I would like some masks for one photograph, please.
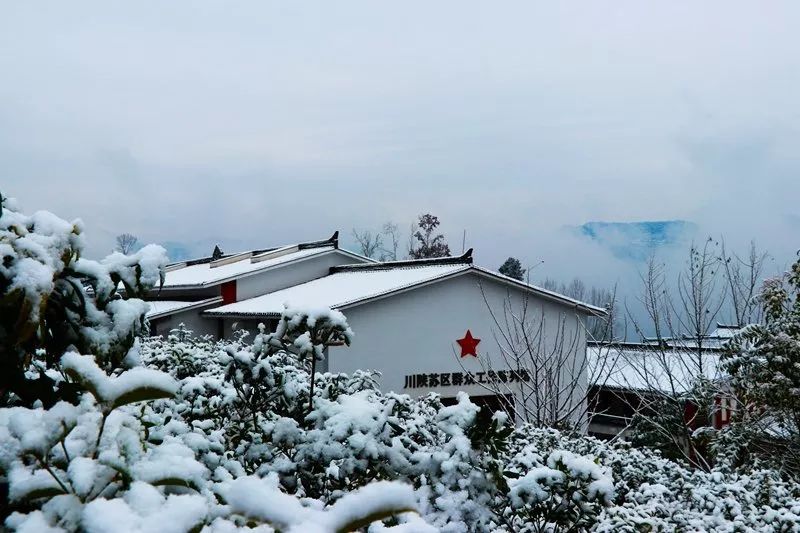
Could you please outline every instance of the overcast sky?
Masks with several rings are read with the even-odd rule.
[[[189,2],[5,2],[0,15],[0,191],[17,198],[26,211],[45,209],[86,222],[91,253],[107,253],[119,232],[132,232],[145,241],[219,241],[232,246],[263,246],[326,237],[335,229],[378,227],[388,219],[404,227],[420,212],[437,213],[455,250],[460,250],[463,229],[481,264],[495,267],[510,254],[532,263],[543,260],[541,275],[580,276],[603,283],[621,274],[614,261],[565,235],[561,228],[590,221],[691,220],[704,231],[740,243],[755,238],[784,262],[798,246],[800,179],[800,2],[529,2],[265,2]]]

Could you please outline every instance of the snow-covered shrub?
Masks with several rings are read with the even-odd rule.
[[[169,340],[152,339],[142,344],[142,360],[167,368],[173,352],[194,350],[202,372],[179,380],[180,393],[175,400],[157,400],[145,415],[158,439],[181,438],[218,479],[237,478],[249,474],[269,481],[282,492],[331,505],[373,480],[399,480],[412,484],[423,519],[443,531],[556,531],[561,530],[646,531],[701,530],[706,531],[798,529],[799,486],[782,480],[776,472],[767,470],[744,473],[725,471],[702,472],[648,450],[524,426],[513,429],[503,415],[481,410],[463,394],[456,405],[445,407],[434,393],[420,398],[378,391],[376,375],[362,371],[352,375],[323,373],[315,376],[314,410],[308,413],[310,365],[286,350],[263,351],[263,338],[250,345],[243,339],[221,342],[173,338]],[[168,369],[174,376],[185,372],[179,365]]]
[[[436,394],[415,400],[406,395],[383,394],[378,390],[375,373],[357,372],[352,375],[325,373],[315,375],[314,409],[309,412],[311,370],[310,357],[300,358],[292,352],[298,345],[281,328],[275,333],[260,333],[251,346],[242,339],[226,342],[180,340],[174,335],[168,340],[152,339],[142,345],[142,358],[147,362],[170,371],[176,378],[187,370],[174,355],[195,348],[202,372],[181,379],[178,399],[156,402],[146,416],[162,437],[175,436],[189,428],[202,436],[197,443],[219,442],[218,446],[198,451],[203,462],[212,470],[223,464],[235,476],[236,472],[221,451],[229,450],[241,472],[275,478],[282,489],[297,496],[317,499],[330,503],[374,480],[403,480],[418,488],[419,500],[428,520],[448,531],[488,528],[494,518],[490,503],[503,479],[498,458],[511,427],[503,416],[481,411],[463,395],[456,406],[444,407]],[[350,331],[341,317],[319,321],[322,312],[315,312],[317,340],[332,338],[325,328]],[[304,312],[299,319],[292,319],[293,310],[285,311],[282,324],[302,324],[310,315]]]
[[[108,376],[95,362],[94,358],[71,352],[62,357],[61,364],[64,372],[89,390],[77,406],[61,401],[48,410],[19,407],[0,409],[0,439],[4,444],[0,458],[0,471],[7,472],[9,483],[9,500],[21,509],[42,507],[30,513],[14,513],[6,524],[21,530],[41,521],[70,530],[91,529],[99,508],[110,505],[101,503],[131,493],[130,498],[145,490],[141,485],[191,487],[199,492],[206,490],[207,469],[195,459],[193,451],[179,441],[173,440],[156,443],[148,441],[146,428],[134,409],[125,408],[130,404],[173,395],[177,390],[177,383],[168,375],[153,369],[135,368],[114,377]],[[195,515],[187,530],[204,522],[205,504],[196,507],[204,512]]]
[[[614,483],[609,468],[598,465],[594,456],[582,456],[566,450],[555,450],[544,456],[540,455],[536,444],[527,446],[510,460],[505,475],[512,478],[508,495],[508,504],[512,512],[509,521],[515,531],[540,531],[550,524],[552,531],[564,531],[585,528],[595,523],[603,507],[611,503],[614,495]]]
[[[800,531],[800,485],[784,480],[775,470],[756,470],[745,474],[715,471],[705,472],[665,458],[652,450],[635,448],[624,442],[614,444],[583,436],[567,436],[553,430],[520,427],[515,430],[510,443],[510,453],[518,456],[530,448],[543,457],[564,450],[581,457],[594,458],[599,468],[614,481],[613,494],[603,504],[588,530],[609,532],[672,531]]]
[[[170,399],[179,389],[179,383],[163,371],[139,367],[109,377],[90,357],[67,352],[60,362],[65,373],[88,390],[77,407],[62,401],[48,410],[19,407],[0,409],[0,471],[8,473],[10,505],[19,510],[7,518],[6,526],[19,531],[34,531],[50,528],[54,531],[237,531],[248,525],[263,523],[266,531],[328,532],[348,531],[397,514],[418,511],[417,497],[410,486],[388,482],[374,487],[366,483],[356,491],[338,493],[335,503],[291,496],[280,490],[277,474],[264,469],[261,477],[250,477],[227,448],[221,431],[213,429],[210,420],[188,424],[179,418],[182,405]],[[160,399],[161,413],[173,413],[162,417],[140,402]],[[433,531],[429,526],[409,515],[415,531]]]
[[[49,406],[61,399],[77,402],[79,389],[61,375],[58,367],[61,356],[71,347],[82,353],[93,353],[107,370],[119,368],[143,327],[148,304],[137,298],[161,281],[167,259],[163,248],[149,244],[131,256],[115,253],[98,262],[81,257],[84,245],[81,220],[67,222],[48,212],[40,211],[28,216],[16,210],[14,201],[0,197],[0,347],[0,405],[32,405],[38,400]]]
[[[766,466],[773,466],[800,480],[800,259],[794,263],[785,279],[775,278],[766,281],[760,296],[766,323],[746,327],[728,343],[722,358],[723,369],[730,375],[730,384],[737,400],[730,427],[720,433],[716,446],[720,456],[736,457],[731,466],[740,466],[758,462]]]
[[[148,246],[131,256],[114,254],[99,263],[80,258],[82,246],[80,223],[68,223],[43,211],[26,218],[0,197],[0,387],[3,403],[20,405],[0,408],[0,486],[7,494],[0,508],[5,527],[20,532],[191,531],[258,531],[327,532],[350,531],[389,518],[408,531],[433,531],[418,516],[418,497],[410,486],[388,481],[375,486],[368,477],[356,491],[340,491],[335,500],[301,499],[283,491],[273,470],[261,468],[262,476],[250,477],[244,464],[263,465],[262,456],[245,437],[270,435],[261,424],[275,417],[250,417],[255,407],[269,409],[275,398],[284,398],[285,413],[300,418],[300,381],[291,377],[307,360],[320,358],[327,342],[349,342],[351,333],[342,315],[334,312],[288,312],[278,332],[260,335],[263,346],[249,353],[238,345],[208,354],[181,333],[159,346],[168,348],[147,362],[176,369],[178,380],[157,368],[142,368],[138,336],[143,330],[147,303],[134,298],[163,280],[164,250]],[[288,377],[265,388],[260,377],[276,374],[263,366],[280,362]],[[220,392],[218,399],[205,397],[195,406],[199,389]],[[238,430],[240,448],[229,449]],[[231,432],[227,422],[242,424]]]

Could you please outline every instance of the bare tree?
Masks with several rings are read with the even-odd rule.
[[[720,261],[718,255],[713,252],[717,244],[710,237],[701,248],[693,244],[690,248],[689,257],[685,270],[678,275],[677,300],[667,298],[671,307],[681,335],[686,337],[695,354],[694,361],[697,366],[697,371],[702,375],[704,370],[703,349],[709,331],[716,324],[716,320],[725,303],[725,292],[718,289]]]
[[[586,297],[586,286],[584,282],[578,278],[574,278],[570,284],[564,292],[564,294],[581,301],[585,301]]]
[[[757,249],[755,242],[751,241],[748,255],[744,257],[727,251],[724,240],[722,240],[721,249],[721,262],[723,267],[729,302],[729,307],[736,325],[741,327],[761,320],[758,296],[760,285],[762,281],[765,262],[770,257],[768,253]]]
[[[635,330],[645,340],[637,345],[628,344],[612,346],[617,352],[612,374],[618,400],[627,404],[632,411],[633,436],[704,469],[709,469],[710,465],[704,445],[695,436],[697,430],[711,425],[716,399],[725,394],[718,370],[719,346],[710,344],[708,333],[725,301],[716,285],[719,263],[712,251],[713,243],[708,240],[702,249],[692,245],[686,267],[677,277],[677,299],[670,294],[665,266],[652,257],[648,260],[645,271],[641,274],[642,290],[638,299],[646,314],[643,321],[627,308],[628,316]],[[646,330],[654,333],[646,338]]]
[[[382,227],[382,235],[388,239],[388,245],[382,248],[381,259],[385,261],[393,261],[398,260],[398,251],[400,240],[400,234],[398,225],[388,220]]]
[[[382,240],[380,232],[374,234],[369,230],[365,230],[360,232],[353,228],[352,231],[352,235],[359,246],[359,249],[362,255],[373,259],[381,249],[382,251]]]
[[[116,250],[126,255],[136,250],[138,243],[138,238],[130,233],[124,233],[116,236]]]
[[[479,385],[502,401],[506,411],[518,420],[540,427],[549,427],[584,431],[587,423],[590,391],[598,376],[604,374],[604,362],[595,356],[590,362],[585,350],[586,334],[581,316],[568,312],[561,314],[555,323],[548,323],[543,312],[528,295],[515,299],[509,291],[500,305],[490,302],[481,285],[481,291],[493,323],[492,333],[498,352],[478,359],[484,373],[489,378]]]
[[[560,291],[559,290],[559,283],[554,279],[550,278],[546,278],[542,281],[541,285],[544,289],[556,292]]]
[[[547,278],[541,283],[544,289],[559,293],[574,299],[586,302],[597,307],[607,308],[607,316],[602,317],[596,316],[587,318],[587,328],[590,340],[607,341],[615,339],[615,334],[620,327],[618,314],[616,310],[616,286],[612,290],[594,287],[588,288],[584,282],[578,278],[574,278],[569,284],[559,283],[551,278]]]
[[[414,233],[415,233],[417,226],[415,222],[411,222],[409,226],[409,233],[407,242],[405,248],[407,258],[413,258],[412,253],[414,249],[415,243]]]

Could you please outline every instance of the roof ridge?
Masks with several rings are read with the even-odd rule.
[[[216,260],[211,256],[204,256],[168,263],[166,267],[172,267],[172,270],[202,264],[206,264],[225,259],[250,253],[253,256],[262,255],[266,253],[280,250],[294,246],[301,250],[303,249],[332,246],[337,249],[339,248],[339,232],[338,230],[329,238],[324,240],[310,241],[263,248],[258,248],[231,253],[224,254]]]
[[[335,249],[339,249],[339,232],[337,229],[330,238],[323,240],[296,243],[299,250],[305,249],[321,247],[330,246],[332,245]]]
[[[470,248],[463,254],[459,256],[405,260],[343,265],[334,266],[330,268],[330,273],[354,271],[389,270],[407,267],[424,266],[470,265],[474,262],[472,256],[473,249]]]

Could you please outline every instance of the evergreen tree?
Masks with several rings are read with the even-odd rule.
[[[451,255],[449,247],[445,240],[444,234],[434,234],[435,230],[440,224],[439,218],[431,214],[424,214],[419,217],[417,225],[419,229],[412,235],[417,242],[417,246],[410,249],[409,252],[410,257],[416,259],[442,257],[447,257]]]
[[[514,279],[522,281],[524,278],[526,270],[522,266],[519,260],[513,257],[509,257],[499,268],[498,272]]]

